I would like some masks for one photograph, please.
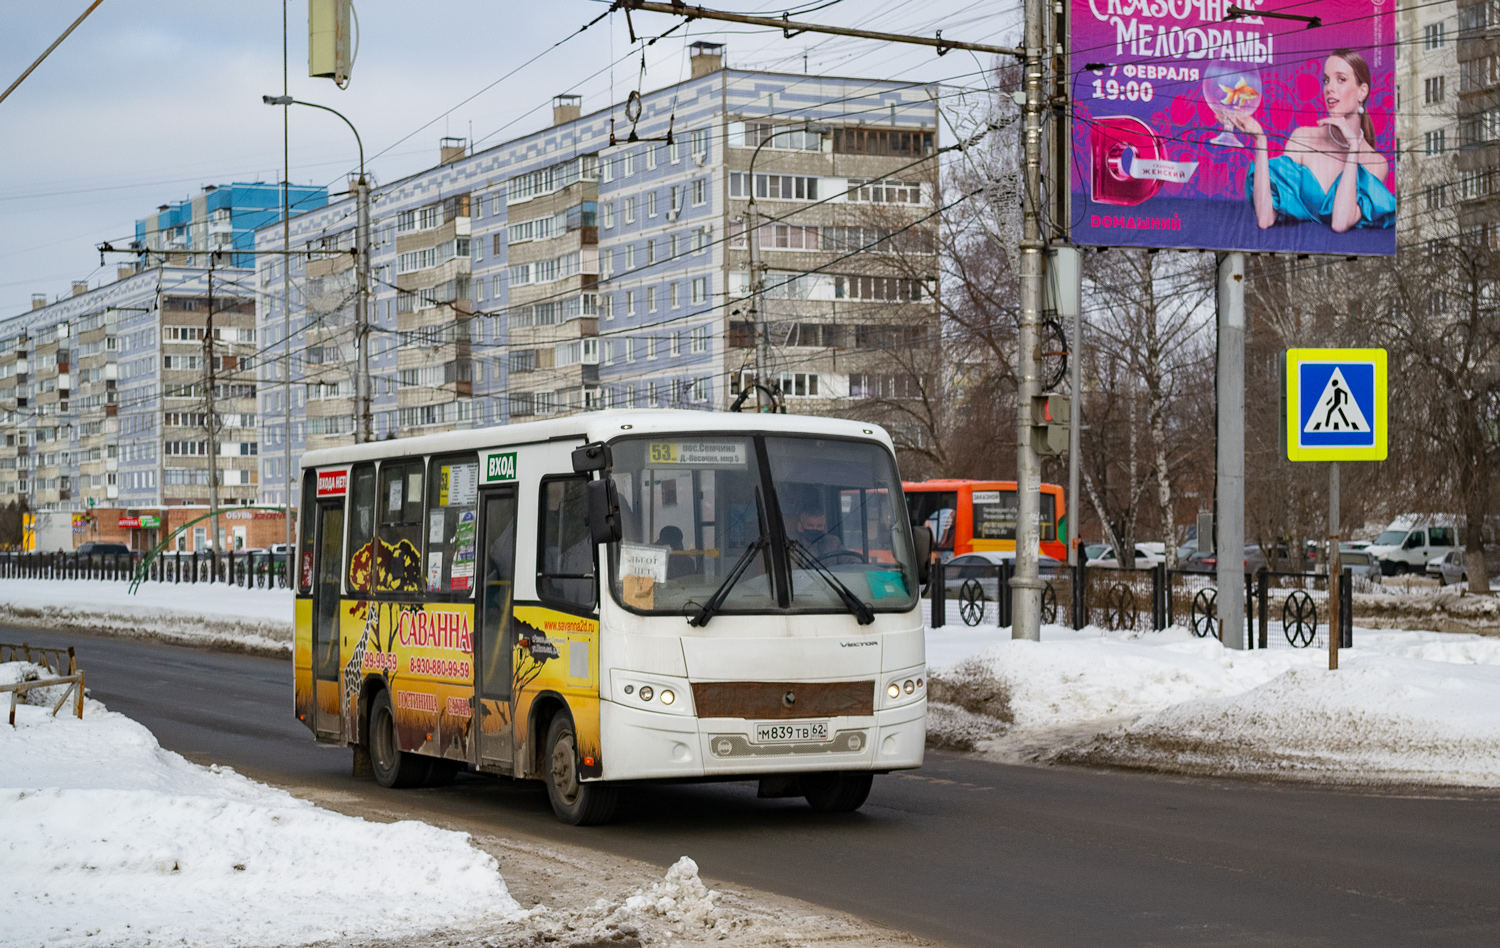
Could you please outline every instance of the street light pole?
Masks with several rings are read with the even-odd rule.
[[[355,335],[356,357],[355,386],[356,444],[373,440],[373,427],[369,365],[370,240],[369,183],[366,173],[362,141],[356,128],[342,113],[326,106],[294,99],[288,95],[276,96],[265,95],[261,97],[265,104],[282,106],[299,105],[330,112],[342,120],[354,134],[359,152],[359,176],[355,184],[357,206],[356,251],[357,302]],[[288,419],[290,423],[290,410],[288,405]]]
[[[1044,585],[1039,576],[1039,512],[1040,460],[1032,441],[1032,400],[1040,392],[1037,363],[1040,313],[1044,288],[1043,254],[1045,246],[1041,229],[1042,116],[1045,108],[1044,71],[1044,36],[1047,5],[1041,0],[1025,0],[1024,83],[1025,98],[1023,134],[1024,175],[1023,230],[1020,246],[1020,319],[1017,358],[1019,387],[1017,402],[1017,505],[1015,571],[1010,581],[1013,592],[1013,639],[1040,640],[1041,592]]]

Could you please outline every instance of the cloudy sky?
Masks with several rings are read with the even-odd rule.
[[[0,318],[28,309],[32,293],[63,296],[74,279],[96,286],[113,278],[116,259],[101,267],[97,243],[130,239],[136,219],[214,183],[279,180],[282,157],[281,110],[264,106],[259,96],[282,88],[282,3],[275,0],[107,0],[2,104],[0,115]],[[631,45],[622,14],[569,38],[608,7],[602,0],[427,0],[355,0],[362,36],[349,88],[306,76],[306,0],[288,0],[290,89],[294,96],[338,108],[359,128],[375,178],[386,182],[434,164],[444,134],[494,144],[536,130],[550,121],[550,96],[565,92],[582,94],[586,112],[623,98],[632,88],[665,86],[687,76],[687,44],[699,38],[725,42],[731,66],[876,77],[982,85],[981,60],[963,52],[940,57],[925,49],[809,35],[785,39],[777,32],[698,22],[648,47],[644,79],[640,78],[641,49]],[[774,14],[822,7],[805,15],[811,20],[870,28],[1004,44],[1016,41],[1019,17],[1011,0],[808,0],[790,7],[761,0],[722,0],[721,9]],[[87,0],[0,0],[0,90],[11,82],[87,5]],[[291,181],[336,185],[356,162],[351,135],[332,115],[294,107],[290,122]],[[676,22],[665,15],[636,14],[637,31],[654,37]]]

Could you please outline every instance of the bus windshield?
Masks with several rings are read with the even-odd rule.
[[[854,611],[848,593],[873,612],[906,611],[914,604],[917,586],[904,505],[893,458],[880,444],[813,437],[661,435],[613,442],[613,475],[621,502],[623,539],[610,550],[612,590],[618,602],[637,612],[693,616],[727,584],[718,613]]]

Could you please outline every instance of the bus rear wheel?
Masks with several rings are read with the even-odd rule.
[[[596,782],[585,783],[580,779],[575,725],[568,713],[560,713],[553,717],[548,729],[545,744],[547,755],[542,764],[550,804],[558,820],[569,825],[595,825],[608,822],[613,817],[618,797],[617,788],[609,784]]]
[[[431,759],[420,755],[401,751],[389,693],[383,690],[375,698],[370,715],[370,748],[371,766],[377,783],[386,788],[406,788],[420,786],[426,781],[431,769]]]
[[[857,811],[865,802],[872,787],[873,774],[866,772],[829,772],[802,775],[800,779],[804,797],[814,811],[828,813],[840,813]]]

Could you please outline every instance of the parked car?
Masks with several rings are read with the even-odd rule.
[[[1107,544],[1101,543],[1093,543],[1084,545],[1083,551],[1088,562],[1091,564],[1102,556],[1109,548]]]
[[[1300,565],[1285,544],[1277,544],[1274,550],[1277,562],[1273,564],[1259,544],[1249,544],[1244,547],[1245,571],[1256,574],[1263,568],[1270,570],[1289,572],[1304,572],[1313,568],[1316,561],[1317,551],[1315,545],[1310,545],[1304,552],[1303,561]]]
[[[996,567],[1003,563],[1014,563],[1014,551],[989,551],[966,554],[956,557],[946,564],[944,579],[945,593],[951,599],[956,598],[965,582],[972,579],[978,581],[986,599],[992,601],[998,600],[998,578]],[[1046,580],[1063,576],[1065,564],[1049,555],[1039,554],[1039,576]]]
[[[1439,558],[1457,548],[1457,527],[1455,518],[1428,518],[1406,515],[1395,519],[1391,524],[1366,550],[1381,564],[1384,575],[1394,575],[1422,571],[1432,559]]]
[[[1163,562],[1165,557],[1164,544],[1160,543],[1143,542],[1135,544],[1135,569],[1151,569]],[[1098,559],[1090,558],[1088,566],[1100,568],[1120,568],[1120,564],[1112,548],[1106,547]]]
[[[1354,552],[1363,552],[1367,550],[1371,544],[1367,541],[1341,541],[1339,548],[1341,553]]]
[[[83,555],[105,555],[124,554],[128,555],[131,551],[126,544],[118,542],[90,541],[82,544],[78,547],[76,552]]]
[[[1467,581],[1466,559],[1465,550],[1455,549],[1430,559],[1426,565],[1425,572],[1428,577],[1437,579],[1442,586],[1451,585]]]
[[[1194,552],[1180,563],[1179,568],[1184,571],[1199,573],[1212,573],[1216,571],[1218,559],[1215,552]]]
[[[1354,576],[1364,578],[1374,582],[1379,582],[1382,574],[1380,565],[1366,550],[1340,550],[1340,562],[1343,567],[1350,570]]]

